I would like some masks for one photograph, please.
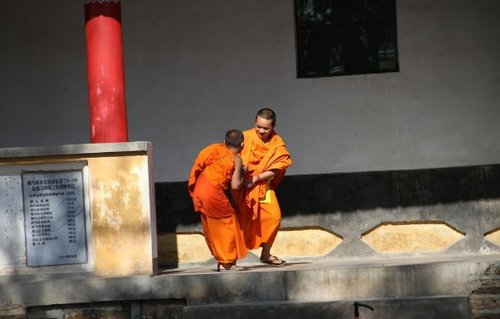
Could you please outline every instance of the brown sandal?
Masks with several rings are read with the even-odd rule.
[[[283,260],[282,260],[275,256],[272,255],[267,258],[268,259],[263,259],[261,258],[260,260],[262,263],[274,266],[281,266],[285,264],[287,262]]]

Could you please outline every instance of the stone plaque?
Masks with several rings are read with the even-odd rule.
[[[21,194],[22,190],[21,181],[21,176],[18,174],[0,174],[0,259],[0,266],[14,265],[19,264],[24,264],[25,260],[25,253],[23,205]]]
[[[83,171],[77,171],[60,171],[26,172],[22,173],[22,178],[25,222],[27,261],[27,266],[42,266],[87,263],[87,245],[85,219],[85,211],[83,185]]]

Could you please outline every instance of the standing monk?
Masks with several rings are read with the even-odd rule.
[[[197,157],[191,170],[188,182],[188,190],[193,202],[195,211],[200,213],[205,239],[212,254],[218,262],[217,271],[230,270],[244,270],[244,268],[236,266],[236,260],[245,257],[247,253],[243,236],[234,207],[230,200],[229,183],[233,190],[238,189],[242,181],[242,160],[237,154],[243,146],[243,133],[238,130],[229,130],[225,136],[225,143],[209,145],[201,151]]]
[[[281,214],[280,207],[275,194],[275,189],[282,179],[287,168],[293,163],[283,140],[275,131],[276,121],[276,115],[274,111],[268,108],[263,108],[257,112],[255,120],[255,128],[243,132],[245,141],[241,156],[246,171],[244,179],[244,187],[240,192],[239,200],[240,222],[244,230],[246,244],[248,249],[262,248],[260,259],[262,263],[279,266],[286,262],[271,254],[271,248],[276,237],[281,221]]]

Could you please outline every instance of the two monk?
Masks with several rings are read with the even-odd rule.
[[[239,188],[242,182],[242,161],[238,154],[243,146],[243,133],[238,130],[229,130],[225,136],[225,143],[215,144],[210,145],[203,149],[196,158],[188,180],[188,191],[192,198],[195,211],[200,212],[206,242],[213,256],[218,262],[217,271],[234,270],[244,270],[235,264],[237,260],[246,256],[248,251],[246,247],[235,209],[235,204],[231,202],[229,187],[234,190]]]

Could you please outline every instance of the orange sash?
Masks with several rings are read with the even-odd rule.
[[[244,147],[241,153],[242,160],[247,169],[247,178],[261,173],[267,171],[272,170],[277,173],[269,183],[270,189],[275,189],[281,181],[287,169],[292,163],[290,155],[282,138],[274,131],[268,142],[264,143],[258,135],[255,129],[251,129],[243,132],[245,141]],[[259,181],[250,189],[244,189],[240,203],[240,209],[245,210],[251,209],[252,221],[258,217],[259,205],[260,200],[266,197],[267,185],[268,181]]]

